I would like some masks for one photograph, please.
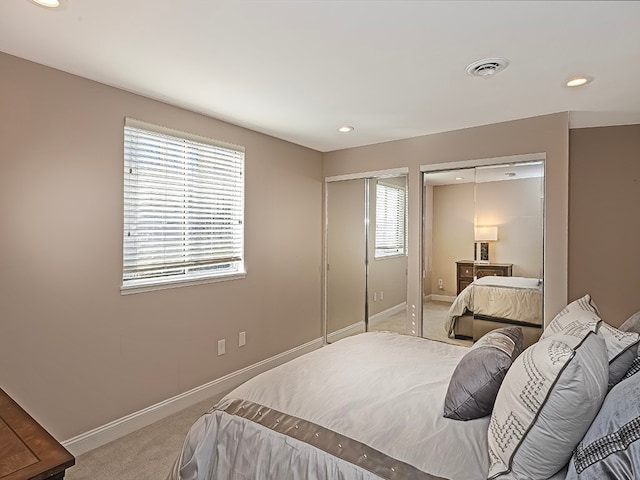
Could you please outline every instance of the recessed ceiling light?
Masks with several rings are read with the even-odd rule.
[[[353,131],[355,127],[346,125],[338,128],[337,130],[342,133],[348,133]]]
[[[56,8],[60,6],[60,1],[58,0],[31,0],[35,3],[42,6],[50,8]]]
[[[576,87],[584,85],[591,82],[592,78],[581,76],[577,76],[579,77],[573,77],[565,83],[569,87]]]

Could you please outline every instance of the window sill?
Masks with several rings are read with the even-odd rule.
[[[377,261],[390,259],[394,259],[403,257],[407,256],[403,253],[399,253],[399,254],[386,255],[382,256],[378,256],[374,257],[374,260]]]
[[[150,292],[161,290],[176,288],[220,282],[241,279],[246,277],[246,271],[232,274],[211,277],[207,277],[175,281],[176,280],[169,281],[125,286],[121,286],[120,291],[121,295],[127,295]]]

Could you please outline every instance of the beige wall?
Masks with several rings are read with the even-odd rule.
[[[330,176],[405,167],[409,167],[409,215],[408,302],[410,308],[415,305],[418,311],[421,304],[420,280],[421,276],[421,183],[420,166],[533,153],[546,153],[546,174],[545,195],[547,207],[546,214],[545,247],[545,319],[551,319],[566,304],[567,286],[568,164],[568,113],[549,115],[430,135],[326,153],[324,157],[324,176]]]
[[[372,316],[397,306],[405,302],[407,298],[407,278],[406,274],[407,264],[407,256],[395,256],[397,257],[381,258],[379,259],[371,258],[369,262],[368,291],[369,295],[368,302],[368,308],[369,318]],[[383,292],[382,299],[380,297],[380,292]],[[374,291],[377,295],[374,301]]]
[[[617,326],[640,308],[640,215],[638,211],[640,204],[640,125],[622,126],[570,130],[570,203],[569,244],[570,248],[569,295],[571,300],[590,293],[606,321]]]
[[[433,249],[431,253],[432,263],[430,272],[431,282],[431,290],[433,294],[455,297],[457,293],[456,261],[465,260],[473,260],[474,234],[474,214],[475,210],[474,197],[474,183],[465,183],[464,184],[433,186]],[[438,283],[439,279],[443,279],[443,290],[439,289]]]
[[[490,261],[498,263],[513,263],[513,276],[540,278],[542,274],[543,247],[542,242],[543,235],[542,204],[541,196],[544,182],[542,178],[528,178],[515,180],[477,183],[475,189],[475,220],[478,225],[494,225],[498,227],[498,242],[490,242]]]
[[[322,153],[0,53],[0,337],[0,385],[61,440],[86,431],[321,336]],[[126,116],[246,146],[246,262],[248,273],[245,279],[121,297],[123,206],[123,124]],[[216,357],[216,344],[220,338],[227,338],[227,355]],[[237,340],[239,330],[247,331],[247,345],[239,350]]]

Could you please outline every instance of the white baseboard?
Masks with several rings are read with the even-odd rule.
[[[323,340],[319,338],[267,359],[239,370],[183,393],[118,419],[62,442],[63,446],[76,456],[94,449],[155,422],[206,399],[234,388],[258,374],[319,348],[323,345]]]
[[[327,334],[327,343],[333,343],[343,338],[353,335],[365,332],[365,325],[364,321],[355,323],[334,332]]]
[[[456,297],[447,295],[429,294],[431,295],[426,295],[425,300],[426,301],[437,301],[453,303],[455,301]]]
[[[396,305],[376,314],[369,317],[369,325],[374,325],[382,321],[391,316],[401,312],[406,311],[406,307],[407,305],[405,301],[403,303]]]

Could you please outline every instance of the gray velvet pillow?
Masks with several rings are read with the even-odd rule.
[[[484,417],[491,413],[498,391],[503,380],[514,359],[522,352],[523,344],[523,333],[520,327],[503,327],[489,332],[476,342],[458,364],[452,376],[445,399],[444,410],[444,416],[456,420],[469,420]]]
[[[566,480],[635,479],[640,471],[640,400],[640,375],[634,375],[617,384],[607,395],[599,412],[582,440],[576,448],[571,459]]]
[[[631,332],[640,333],[640,311],[634,314],[627,319],[618,329],[624,332]]]
[[[636,357],[631,364],[631,365],[623,377],[622,380],[624,380],[634,375],[639,372],[640,372],[640,357]]]

